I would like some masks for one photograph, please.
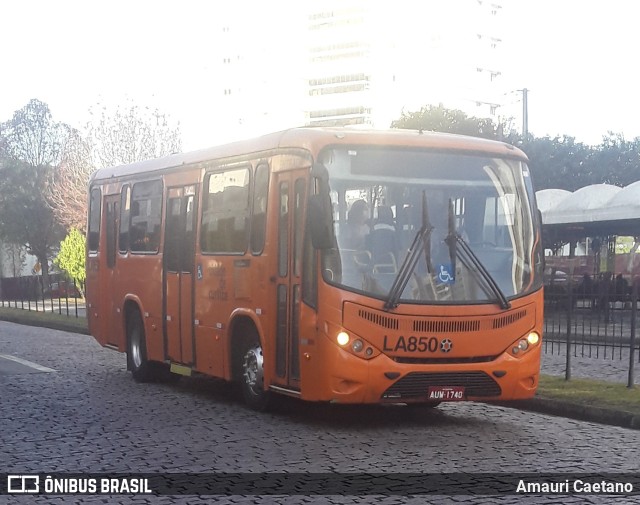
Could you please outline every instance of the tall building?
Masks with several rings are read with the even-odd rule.
[[[373,41],[369,34],[372,29],[371,3],[356,0],[318,3],[316,9],[308,13],[308,54],[306,83],[308,95],[305,110],[307,125],[339,125],[372,124],[371,114],[374,104],[372,100],[371,85],[373,74],[373,66],[376,55]]]
[[[362,0],[323,0],[315,2],[280,1],[261,3],[240,0],[214,20],[212,29],[220,32],[212,49],[212,79],[206,83],[214,97],[210,103],[212,121],[223,124],[228,137],[239,138],[298,125],[368,125],[385,128],[405,110],[417,110],[428,104],[460,109],[470,115],[498,118],[504,95],[502,69],[501,0],[395,0],[392,4]]]
[[[501,5],[495,0],[459,0],[455,2],[440,0],[397,0],[391,4],[363,0],[313,2],[309,16],[308,104],[306,108],[308,124],[370,124],[386,128],[402,109],[416,110],[425,105],[441,103],[448,107],[461,109],[469,114],[484,117],[497,117],[504,92],[501,85],[502,63],[500,25]]]

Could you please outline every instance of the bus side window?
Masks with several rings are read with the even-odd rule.
[[[157,181],[141,182],[133,185],[131,203],[131,209],[130,214],[131,218],[130,227],[130,247],[132,252],[150,252],[157,253],[159,248],[160,234],[160,226],[162,207],[162,181],[156,180]]]
[[[101,211],[101,192],[99,188],[95,188],[91,190],[89,214],[88,245],[89,252],[97,252],[99,247]]]
[[[266,220],[267,200],[269,173],[269,168],[267,164],[261,163],[256,167],[253,199],[252,214],[251,243],[251,250],[254,255],[258,255],[262,253],[264,247],[266,235]]]
[[[205,178],[205,192],[203,196],[204,207],[202,212],[201,235],[201,250],[206,253],[229,254],[240,254],[246,251],[248,243],[250,201],[249,194],[250,173],[248,168],[229,169],[224,172],[213,172]]]
[[[120,215],[119,244],[119,252],[122,254],[126,254],[129,248],[129,237],[130,217],[131,195],[131,190],[129,185],[123,186],[121,197]]]

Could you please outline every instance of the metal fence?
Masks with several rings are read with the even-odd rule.
[[[544,340],[544,353],[553,358],[555,370],[564,373],[566,379],[571,379],[574,362],[580,359],[589,376],[620,381],[621,364],[625,362],[627,386],[632,387],[634,383],[636,359],[640,360],[640,351],[636,337],[636,323],[638,311],[639,286],[637,282],[630,284],[620,276],[602,274],[592,278],[586,275],[578,279],[571,279],[567,276],[549,279],[545,287]],[[0,307],[54,313],[79,318],[87,317],[85,302],[81,295],[82,289],[71,281],[67,281],[53,273],[48,289],[43,289],[40,276],[0,279]],[[560,355],[564,358],[561,369],[557,366]],[[616,362],[609,367],[603,361]],[[600,375],[594,373],[597,367]],[[596,364],[595,360],[601,360],[600,364]],[[607,370],[612,372],[607,378]],[[589,365],[584,365],[586,358]]]
[[[0,307],[7,308],[14,308],[31,311],[55,313],[77,318],[86,317],[86,308],[84,299],[81,295],[84,291],[83,286],[79,286],[75,281],[68,281],[58,274],[53,274],[49,276],[50,282],[49,287],[43,288],[41,276],[28,276],[0,279]]]
[[[544,351],[549,354],[564,354],[566,358],[565,369],[565,378],[570,380],[572,373],[572,358],[576,357],[609,360],[628,360],[627,386],[632,387],[634,383],[635,355],[640,356],[636,339],[636,323],[638,312],[638,282],[630,283],[620,275],[614,276],[605,273],[593,277],[586,275],[578,279],[560,276],[550,280],[545,287],[544,344]]]

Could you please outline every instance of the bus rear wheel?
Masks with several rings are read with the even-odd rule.
[[[251,341],[245,348],[242,356],[241,377],[241,382],[243,397],[247,405],[254,410],[263,411],[268,407],[270,396],[269,392],[264,389],[264,364],[262,346],[256,341]]]

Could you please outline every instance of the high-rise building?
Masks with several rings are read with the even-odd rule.
[[[228,136],[243,137],[276,129],[302,125],[370,125],[383,128],[399,117],[403,109],[411,111],[430,104],[460,109],[473,116],[498,118],[504,95],[501,24],[502,0],[395,0],[392,4],[362,0],[323,0],[316,2],[298,2],[283,0],[269,3],[235,2],[234,7],[215,21],[221,37],[212,52],[213,64],[211,91],[216,97],[212,120],[225,122]]]
[[[497,117],[504,91],[501,86],[502,66],[500,23],[501,6],[497,1],[477,0],[460,0],[453,2],[438,0],[397,0],[392,4],[359,0],[314,2],[308,16],[309,59],[307,67],[309,100],[306,109],[309,124],[373,124],[378,127],[385,127],[400,114],[401,109],[415,110],[425,105],[441,103],[448,107],[461,109],[469,114],[484,117]]]

